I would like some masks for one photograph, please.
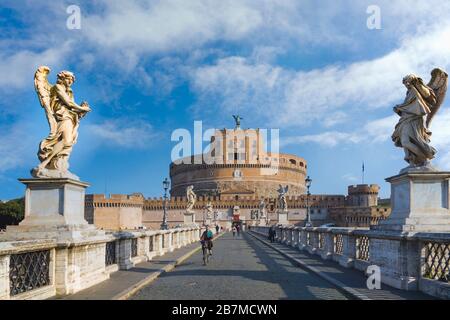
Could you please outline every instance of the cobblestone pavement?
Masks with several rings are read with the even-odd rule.
[[[163,275],[130,299],[138,300],[217,300],[226,299],[230,300],[253,299],[271,300],[286,299],[349,299],[346,295],[321,278],[293,265],[284,257],[249,235],[242,233],[240,238],[235,238],[230,234],[226,234],[214,243],[213,257],[209,265],[203,267],[201,251],[194,255],[172,271]]]
[[[434,298],[421,292],[415,291],[408,291],[397,289],[381,283],[381,290],[369,290],[367,287],[367,279],[363,272],[352,268],[345,268],[333,261],[325,261],[316,255],[312,255],[304,251],[298,250],[284,244],[278,243],[270,243],[265,236],[261,236],[260,234],[252,233],[253,236],[255,236],[286,254],[288,254],[292,257],[300,260],[307,265],[314,268],[318,271],[340,282],[347,287],[351,288],[360,294],[365,296],[370,299],[375,300],[430,300]]]

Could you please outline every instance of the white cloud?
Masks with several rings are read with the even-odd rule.
[[[353,184],[359,182],[359,178],[354,175],[354,174],[349,173],[344,175],[343,174],[342,179],[344,179],[347,183],[351,183]]]
[[[140,120],[133,120],[122,118],[121,119],[107,120],[102,123],[96,124],[90,124],[86,125],[90,137],[102,144],[117,147],[132,149],[137,149],[135,148],[143,149],[148,147],[154,145],[155,141],[159,135],[154,130],[152,126],[147,122]]]
[[[35,52],[28,50],[20,50],[11,55],[8,55],[0,53],[0,73],[3,77],[0,77],[0,89],[6,90],[11,90],[28,86],[32,87],[34,73],[39,66],[46,65],[56,68],[60,67],[65,59],[71,48],[71,42],[65,42],[59,46],[39,52]],[[59,72],[57,71],[53,70],[53,72]]]
[[[38,150],[38,142],[35,141],[35,136],[31,133],[35,131],[30,129],[30,125],[26,123],[15,123],[14,125],[1,128],[0,133],[0,173],[19,167],[27,163],[31,163],[34,157],[37,165],[38,161],[36,154]],[[23,129],[27,127],[27,131]],[[35,152],[31,151],[34,149]]]
[[[192,47],[210,41],[219,39],[226,40],[234,40],[239,39],[262,24],[262,17],[260,12],[245,1],[213,1],[193,0],[189,1],[170,0],[166,1],[102,1],[104,8],[103,14],[87,16],[83,21],[83,29],[87,38],[98,45],[110,48],[126,48],[139,52],[153,52],[169,50],[179,50]]]
[[[316,134],[310,135],[293,136],[285,138],[281,143],[283,145],[287,145],[309,143],[314,143],[326,147],[335,147],[339,145],[348,144],[371,143],[381,143],[389,140],[394,130],[395,125],[398,120],[398,116],[396,115],[387,117],[366,122],[367,123],[359,127],[355,126],[352,131],[348,132],[338,131],[327,131]]]
[[[397,49],[379,58],[357,62],[347,65],[337,65],[309,71],[292,71],[264,63],[256,63],[250,59],[241,57],[229,57],[218,60],[216,64],[200,67],[192,73],[193,88],[200,96],[200,104],[205,101],[218,101],[224,113],[237,112],[251,114],[276,126],[292,127],[302,125],[310,125],[316,122],[329,126],[335,123],[341,123],[345,118],[352,119],[351,113],[361,113],[379,108],[389,107],[402,99],[405,93],[401,80],[403,76],[409,73],[418,73],[426,79],[430,77],[429,72],[436,66],[450,68],[450,42],[441,39],[450,39],[450,24],[441,25],[425,34],[421,34],[404,40]]]
[[[310,143],[319,144],[326,147],[334,147],[341,144],[346,143],[357,143],[361,142],[363,138],[359,135],[354,133],[350,133],[335,131],[328,131],[317,134],[311,135],[306,135],[294,137],[288,137],[282,140],[280,144],[283,146],[294,144],[299,144]]]

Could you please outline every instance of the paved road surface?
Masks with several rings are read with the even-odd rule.
[[[235,238],[230,234],[226,234],[215,242],[213,258],[208,266],[203,266],[201,252],[194,255],[171,272],[164,274],[154,282],[137,293],[132,299],[141,300],[221,300],[259,299],[266,300],[293,299],[348,299],[349,297],[319,277],[291,264],[288,260],[275,251],[243,232],[240,238]]]

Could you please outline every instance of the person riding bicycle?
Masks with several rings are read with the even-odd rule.
[[[213,241],[212,243],[213,236],[213,232],[209,229],[209,226],[206,226],[206,230],[203,233],[200,239],[201,240],[202,248],[206,248],[208,251],[210,256],[212,254]]]

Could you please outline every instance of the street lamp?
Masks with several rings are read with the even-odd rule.
[[[167,190],[168,190],[170,186],[170,182],[166,177],[163,182],[164,194],[163,214],[163,221],[161,225],[161,230],[168,230],[167,217]]]
[[[305,224],[306,227],[311,227],[313,226],[311,220],[310,207],[309,202],[309,198],[311,194],[310,192],[310,188],[312,183],[312,179],[308,176],[305,180],[305,184],[307,188],[306,206],[307,208],[307,220]]]

